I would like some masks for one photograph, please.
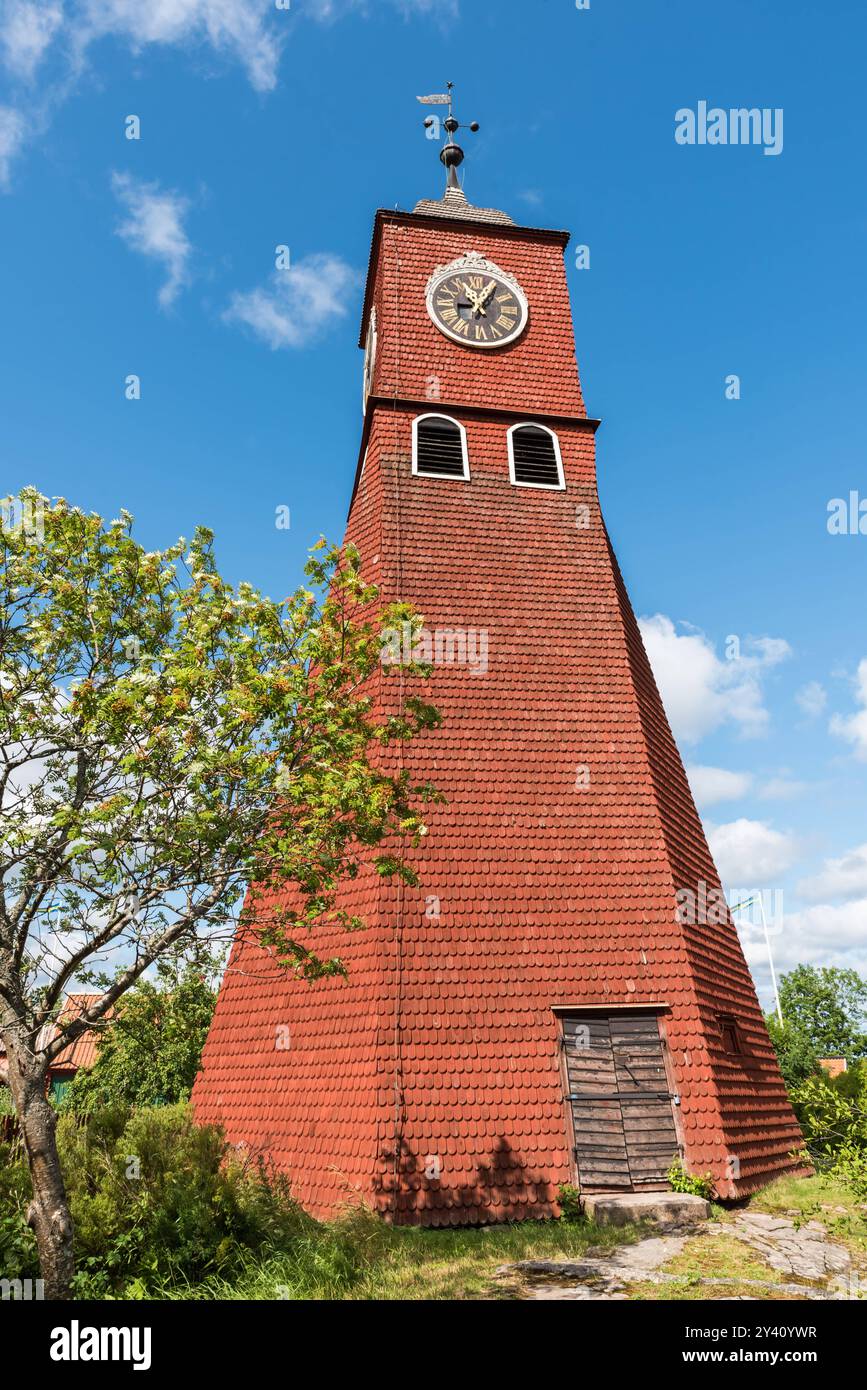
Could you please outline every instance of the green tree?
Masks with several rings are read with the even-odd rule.
[[[793,1087],[818,1070],[818,1060],[823,1057],[844,1057],[851,1063],[867,1055],[867,982],[854,970],[835,967],[817,967],[801,965],[780,979],[780,1001],[784,1022],[782,1027],[774,1014],[767,1017],[768,1028],[787,1084]]]
[[[215,1006],[222,958],[200,949],[190,961],[169,957],[156,962],[156,981],[142,979],[122,999],[101,1040],[93,1067],[79,1069],[66,1094],[64,1104],[73,1110],[88,1111],[107,1105],[149,1106],[188,1101]]]
[[[158,959],[201,938],[253,932],[279,968],[313,978],[341,973],[341,960],[318,958],[312,928],[320,921],[359,926],[337,907],[336,891],[370,848],[379,871],[415,881],[402,852],[424,833],[420,807],[432,791],[412,785],[403,771],[389,775],[386,748],[437,724],[436,711],[402,690],[396,714],[379,714],[368,691],[381,657],[382,629],[420,621],[401,604],[379,611],[377,590],[363,581],[358,552],[317,546],[306,568],[311,586],[278,603],[243,583],[232,589],[217,571],[210,531],[149,553],[132,537],[129,513],[107,524],[100,517],[29,490],[1,505],[0,542],[0,1034],[8,1052],[9,1082],[26,1149],[33,1192],[27,1218],[35,1233],[47,1298],[65,1297],[74,1269],[73,1231],[45,1086],[49,1063],[84,1030],[100,1025]],[[65,992],[74,981],[99,991],[96,1002],[50,1037]]]

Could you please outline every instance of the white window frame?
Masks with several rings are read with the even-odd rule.
[[[566,486],[559,437],[552,429],[538,421],[528,420],[517,423],[510,428],[507,435],[510,481],[513,486],[531,488],[539,490],[565,490]],[[558,484],[535,483],[516,480],[513,436],[517,430],[529,427],[543,430],[549,434],[554,442],[554,447],[559,479]]]
[[[470,480],[466,427],[461,422],[441,412],[427,412],[419,416],[414,417],[412,431],[412,475],[425,478],[448,482],[465,481]],[[422,472],[418,470],[418,427],[421,422],[428,419],[443,419],[456,426],[460,430],[463,464],[463,475],[434,474]]]

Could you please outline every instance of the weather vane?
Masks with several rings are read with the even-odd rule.
[[[440,158],[448,172],[447,187],[460,190],[460,186],[456,171],[464,159],[464,151],[454,140],[454,134],[463,127],[475,133],[480,129],[479,123],[475,121],[471,122],[468,127],[461,125],[454,116],[452,110],[452,96],[454,84],[450,81],[447,85],[447,93],[416,97],[421,104],[431,106],[448,106],[448,114],[443,123],[448,138],[440,153]],[[438,118],[429,115],[424,122],[424,126],[429,131],[438,124]]]

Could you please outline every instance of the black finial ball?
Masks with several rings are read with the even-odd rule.
[[[449,115],[444,122],[444,127],[449,134],[453,134],[460,128],[459,123],[455,117]]]
[[[442,163],[448,168],[458,167],[464,161],[464,151],[456,143],[450,142],[444,146],[440,152],[440,158]]]
[[[424,121],[424,127],[428,129],[434,125],[434,118],[429,116]]]
[[[473,121],[470,125],[470,130],[475,133],[479,131],[480,127],[479,122]]]

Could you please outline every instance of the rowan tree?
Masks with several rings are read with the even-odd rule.
[[[317,546],[307,566],[308,587],[275,602],[244,582],[233,589],[218,573],[210,531],[148,553],[134,538],[128,512],[111,522],[30,489],[4,504],[0,545],[0,1033],[8,1054],[10,1086],[29,1164],[33,1195],[28,1214],[37,1242],[47,1298],[66,1297],[74,1269],[73,1231],[55,1141],[55,1114],[45,1094],[49,1064],[84,1030],[102,1025],[123,995],[163,956],[197,940],[251,930],[279,968],[311,979],[343,972],[341,960],[317,956],[315,924],[327,921],[358,927],[337,905],[336,889],[371,852],[379,872],[414,880],[402,852],[423,834],[422,806],[433,792],[389,771],[385,745],[411,739],[437,722],[436,712],[416,698],[401,699],[398,715],[379,715],[367,691],[380,660],[382,628],[418,621],[402,604],[381,610],[376,589],[363,581],[358,552]],[[83,1014],[51,1030],[71,985],[96,987],[97,997]]]

